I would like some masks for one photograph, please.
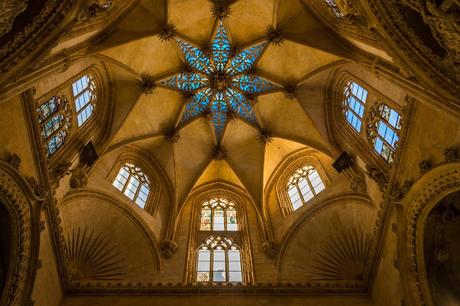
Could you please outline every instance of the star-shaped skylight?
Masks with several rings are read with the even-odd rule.
[[[219,23],[210,44],[209,52],[205,52],[179,38],[177,40],[187,65],[187,70],[161,81],[160,84],[184,92],[191,97],[187,101],[180,122],[184,123],[200,116],[208,117],[214,129],[217,140],[220,141],[228,121],[236,116],[252,124],[257,124],[256,117],[251,102],[252,96],[278,88],[275,84],[255,74],[252,68],[267,45],[266,41],[254,45],[234,54],[228,35],[223,25]]]

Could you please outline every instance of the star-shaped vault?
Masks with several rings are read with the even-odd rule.
[[[253,109],[252,102],[255,95],[274,90],[280,88],[276,84],[257,75],[254,71],[253,67],[267,46],[267,41],[258,43],[238,52],[234,52],[225,27],[219,21],[207,52],[181,39],[177,39],[187,67],[184,71],[160,81],[161,85],[184,92],[187,99],[179,123],[184,124],[199,116],[208,118],[213,127],[217,141],[220,142],[226,126],[231,119],[238,117],[252,124],[257,124],[257,120]]]

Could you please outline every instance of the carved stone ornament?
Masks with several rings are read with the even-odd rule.
[[[43,198],[47,196],[48,194],[48,193],[41,183],[40,185],[34,177],[30,177],[28,178],[27,179],[27,183],[28,182],[35,195],[40,198]]]
[[[22,161],[20,157],[16,154],[15,153],[11,153],[6,160],[8,164],[17,170],[18,170]]]
[[[377,168],[369,165],[366,165],[366,174],[373,180],[378,184],[379,188],[381,191],[385,190],[388,181],[388,177]]]
[[[86,7],[82,12],[79,17],[80,20],[83,20],[93,18],[99,15],[108,11],[112,6],[112,0],[89,0]]]
[[[169,240],[164,240],[160,245],[161,252],[163,257],[166,259],[167,259],[171,258],[172,254],[174,254],[177,250],[178,247],[176,242]]]
[[[161,31],[157,34],[160,40],[163,41],[168,41],[172,39],[176,36],[177,32],[176,27],[175,25],[171,23],[167,23],[162,26]]]
[[[21,13],[27,9],[28,3],[27,5],[28,0],[2,0],[0,3],[0,37],[10,31],[15,18]]]
[[[227,154],[226,150],[221,146],[219,145],[217,146],[216,146],[214,154],[214,160],[219,161],[221,161],[225,159]]]
[[[70,169],[71,163],[69,162],[62,162],[52,169],[50,175],[52,180],[54,181],[58,181],[64,176],[68,174],[70,174],[69,167]]]
[[[296,98],[296,86],[295,84],[291,84],[284,87],[284,94],[287,99],[292,100]]]
[[[457,158],[457,153],[456,149],[451,147],[452,148],[446,148],[443,152],[444,157],[446,162],[452,162],[456,161],[458,157]]]
[[[258,137],[263,143],[267,144],[271,143],[273,141],[273,137],[271,131],[267,129],[261,129],[260,128]]]
[[[178,142],[180,138],[180,136],[179,131],[175,128],[169,128],[171,129],[167,129],[164,133],[164,137],[169,143],[173,144]]]
[[[276,29],[272,26],[268,26],[266,32],[266,36],[268,41],[272,44],[277,46],[281,45],[284,41],[285,39],[284,35],[280,29]]]
[[[211,11],[212,15],[216,18],[222,19],[226,18],[231,14],[231,10],[230,7],[231,1],[227,0],[213,0],[213,5],[211,9]]]
[[[431,163],[427,160],[422,160],[419,164],[420,175],[422,175],[429,171],[432,167]]]
[[[82,188],[86,186],[88,182],[88,177],[85,171],[84,171],[80,168],[76,168],[71,171],[71,173],[72,173],[69,184],[70,184],[70,187],[74,189],[78,188]]]
[[[356,175],[351,179],[350,186],[353,192],[360,193],[367,193],[367,185],[364,176],[360,175]]]
[[[274,259],[277,255],[279,251],[279,246],[276,242],[272,241],[265,241],[263,244],[263,251],[269,259]]]
[[[140,79],[139,85],[141,88],[143,93],[146,95],[152,94],[156,86],[155,81],[153,76],[148,74],[142,74],[141,77],[141,81]]]

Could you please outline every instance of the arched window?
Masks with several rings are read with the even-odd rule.
[[[344,17],[344,16],[338,7],[335,1],[336,0],[323,0],[328,6],[331,11],[337,18],[341,18]]]
[[[300,207],[305,204],[316,195],[320,192],[326,188],[317,170],[313,166],[309,165],[305,165],[295,171],[289,179],[286,187],[287,191],[293,210],[296,210]]]
[[[399,113],[384,103],[378,105],[370,111],[367,129],[368,136],[370,141],[373,145],[375,151],[379,154],[389,163],[393,163],[393,156],[399,138],[398,133],[401,127],[400,117]]]
[[[365,108],[368,92],[361,86],[355,82],[351,81],[347,83],[344,89],[344,94],[345,98],[343,104],[344,114],[347,121],[358,133],[361,131],[362,122],[364,115]]]
[[[243,282],[243,275],[241,261],[241,254],[240,249],[229,237],[209,236],[199,248],[197,256],[196,282]]]
[[[344,87],[344,98],[342,104],[343,113],[347,123],[362,137],[366,139],[376,152],[390,165],[393,161],[393,156],[396,149],[399,138],[399,132],[401,128],[401,118],[400,114],[394,107],[390,107],[386,102],[382,104],[381,100],[388,100],[374,90],[369,91],[355,81],[348,81]]]
[[[142,208],[144,208],[149,196],[151,187],[150,182],[148,178],[140,168],[136,166],[131,163],[124,163],[121,167],[118,173],[113,182],[113,186],[120,190],[123,194]]]
[[[213,198],[202,203],[201,214],[200,231],[238,231],[237,212],[234,203],[227,199],[223,198]]]
[[[88,121],[92,117],[96,102],[96,84],[94,78],[91,74],[87,73],[68,85],[60,89],[60,93],[52,96],[38,106],[36,110],[41,135],[45,145],[47,157],[50,157],[62,147],[66,140]]]
[[[80,78],[72,84],[72,90],[75,106],[77,117],[78,127],[82,126],[91,116],[93,112],[95,104],[96,96],[95,90],[96,88],[95,83],[93,78],[90,74],[86,74]]]
[[[63,96],[54,96],[44,103],[37,109],[38,115],[38,121],[40,126],[40,130],[42,138],[46,143],[46,153],[48,157],[58,150],[63,144],[69,132],[71,125],[71,111],[67,99]]]

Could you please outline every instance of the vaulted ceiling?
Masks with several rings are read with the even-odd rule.
[[[232,1],[229,16],[221,19],[233,47],[240,49],[262,41],[270,41],[255,65],[257,73],[279,85],[278,89],[257,96],[252,106],[258,123],[252,125],[238,118],[229,122],[221,140],[215,137],[211,122],[203,116],[187,124],[178,126],[177,122],[184,105],[188,101],[179,91],[159,86],[159,81],[180,71],[184,66],[184,58],[176,38],[186,41],[195,46],[202,47],[209,43],[219,22],[212,12],[214,3],[209,0],[191,0],[149,1],[145,0],[132,10],[103,41],[91,47],[90,52],[110,62],[115,85],[114,96],[116,100],[114,124],[108,152],[125,145],[136,145],[151,153],[162,165],[170,179],[175,191],[176,204],[180,207],[194,187],[206,181],[224,180],[243,185],[257,203],[261,203],[264,188],[277,165],[289,154],[304,148],[312,148],[333,157],[334,150],[326,136],[323,94],[327,80],[323,73],[330,68],[356,58],[353,47],[331,33],[319,22],[302,1],[296,0],[248,0]],[[146,73],[157,83],[151,94],[143,94],[139,88],[139,82]],[[270,26],[280,32],[280,45],[268,39],[267,30]],[[167,24],[173,25],[175,38],[161,39]],[[169,141],[165,135],[176,126],[179,137],[177,142]],[[215,161],[216,150],[220,147],[224,153],[224,161]],[[289,96],[289,88],[295,88],[294,96]]]

